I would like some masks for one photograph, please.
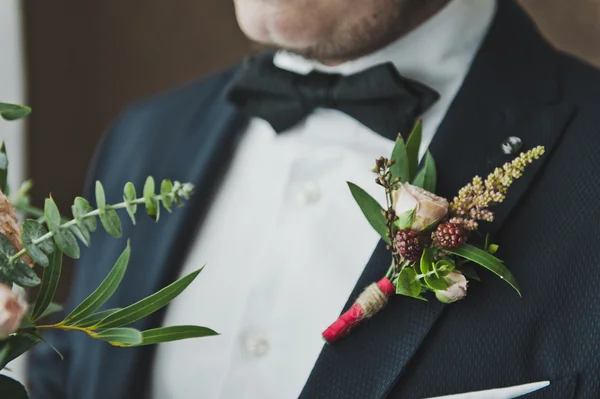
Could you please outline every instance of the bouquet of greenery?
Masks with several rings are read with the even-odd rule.
[[[137,346],[216,335],[213,330],[198,326],[174,326],[141,331],[126,326],[161,309],[182,292],[198,275],[202,269],[193,272],[152,295],[124,308],[99,310],[117,289],[126,271],[130,255],[130,248],[128,244],[105,279],[95,291],[58,323],[44,324],[43,319],[63,309],[53,301],[60,280],[63,255],[76,259],[80,256],[79,241],[89,246],[90,233],[96,230],[98,219],[106,232],[116,238],[122,235],[121,222],[116,210],[125,209],[134,225],[137,206],[144,206],[148,215],[158,221],[161,207],[170,213],[192,194],[193,185],[163,180],[157,194],[154,178],[148,177],[143,188],[143,195],[138,197],[133,183],[126,183],[122,203],[107,205],[102,184],[96,181],[96,210],[85,198],[77,197],[72,207],[72,219],[68,220],[62,217],[56,204],[51,197],[45,200],[44,210],[29,206],[28,192],[32,183],[26,182],[11,197],[7,182],[8,158],[3,142],[0,146],[0,370],[41,342],[47,343],[39,332],[49,329],[84,332],[92,338],[105,341],[112,345],[124,347]],[[0,399],[27,399],[27,392],[20,382],[0,374]],[[12,104],[0,103],[0,118],[9,121],[23,118],[31,112],[30,108]],[[37,299],[30,306],[26,301],[25,288],[38,287]],[[17,211],[36,217],[19,223]]]

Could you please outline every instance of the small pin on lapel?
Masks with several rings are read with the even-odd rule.
[[[502,150],[504,154],[509,155],[513,155],[517,154],[522,147],[523,143],[520,137],[512,136],[506,139],[501,145]]]

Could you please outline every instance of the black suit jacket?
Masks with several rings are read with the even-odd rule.
[[[491,274],[482,271],[483,283],[471,283],[467,299],[451,305],[397,297],[378,315],[337,345],[325,346],[301,395],[305,398],[418,398],[551,380],[552,385],[529,398],[600,398],[600,251],[600,73],[552,48],[543,40],[523,12],[510,1],[504,0],[462,87],[451,106],[430,147],[438,163],[439,193],[450,197],[476,174],[485,175],[512,157],[503,154],[500,145],[509,136],[519,136],[524,142],[523,151],[544,144],[547,152],[510,191],[508,200],[497,210],[497,221],[488,228],[500,245],[500,254],[522,287],[522,300],[509,286]],[[198,192],[183,209],[162,218],[156,227],[151,220],[141,220],[136,228],[125,225],[123,237],[130,237],[133,251],[129,268],[121,287],[106,307],[125,306],[165,286],[177,276],[195,231],[207,211],[214,188],[218,186],[238,134],[248,121],[223,97],[227,85],[236,71],[236,67],[200,82],[132,106],[119,119],[102,143],[90,181],[103,180],[109,201],[119,201],[124,183],[131,180],[140,187],[146,175],[195,182]],[[153,348],[119,349],[78,334],[55,334],[49,337],[67,356],[63,363],[47,347],[38,344],[30,363],[33,398],[108,399],[142,398],[147,388]],[[94,235],[91,248],[82,254],[69,306],[73,307],[97,286],[126,244],[103,233]],[[348,303],[367,285],[383,275],[390,259],[382,245],[374,253]],[[140,330],[160,326],[163,312],[135,323]]]

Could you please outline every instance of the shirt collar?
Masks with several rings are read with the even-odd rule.
[[[402,75],[425,84],[440,92],[444,91],[445,86],[458,75],[463,75],[470,65],[490,25],[496,10],[496,0],[452,0],[448,5],[411,32],[384,48],[358,59],[334,66],[327,66],[286,51],[279,51],[274,58],[274,63],[277,67],[301,74],[307,74],[314,70],[326,73],[338,73],[344,75],[354,74],[379,64],[392,62]]]

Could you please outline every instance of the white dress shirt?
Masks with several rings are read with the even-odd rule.
[[[187,274],[209,262],[202,274],[168,309],[164,325],[194,324],[207,326],[219,332],[221,336],[162,344],[157,350],[151,383],[153,399],[244,398],[293,398],[299,395],[323,346],[322,331],[337,318],[379,240],[350,195],[346,180],[359,185],[384,204],[384,193],[374,182],[374,159],[391,154],[393,142],[375,133],[345,114],[332,109],[318,109],[297,125],[278,136],[266,121],[256,118],[251,121],[240,141],[230,168],[202,225],[181,274]],[[402,75],[426,84],[440,93],[440,99],[423,117],[424,130],[421,154],[425,152],[446,112],[461,85],[494,15],[496,5],[494,0],[453,0],[442,10],[415,30],[389,46],[363,58],[333,67],[328,67],[286,52],[279,52],[273,61],[278,67],[305,74],[314,69],[330,73],[352,74],[391,60]]]

